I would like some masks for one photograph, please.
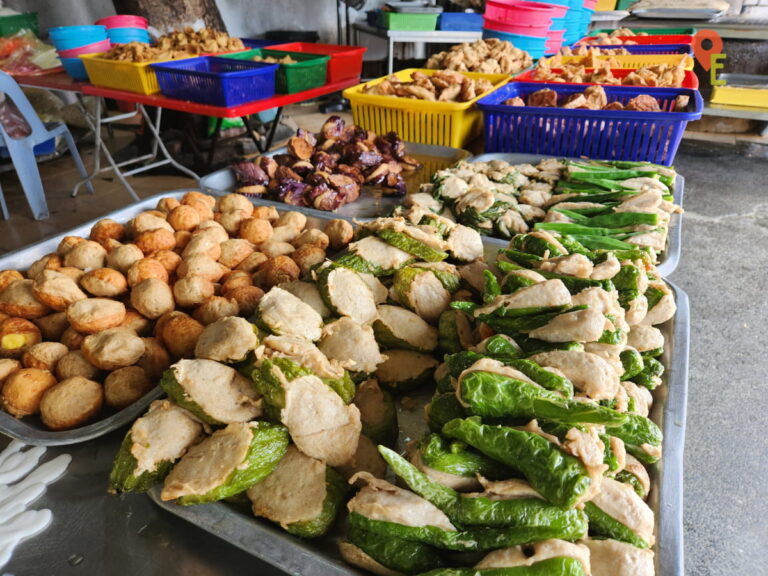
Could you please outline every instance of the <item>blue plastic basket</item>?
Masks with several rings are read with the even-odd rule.
[[[539,58],[545,55],[547,36],[537,37],[508,33],[487,29],[483,29],[483,39],[496,38],[505,41],[511,42],[515,47],[528,52],[533,59]]]
[[[168,97],[216,106],[229,107],[274,96],[275,90],[275,75],[279,65],[244,60],[210,57],[193,58],[159,63],[150,65],[156,72],[157,78],[161,93]]]
[[[672,164],[688,121],[700,119],[704,103],[698,90],[675,88],[659,88],[604,86],[608,102],[618,101],[624,103],[641,94],[651,95],[658,100],[663,112],[618,111],[506,106],[502,102],[517,96],[526,99],[529,94],[544,89],[556,90],[561,101],[573,94],[582,92],[586,86],[573,84],[513,82],[500,88],[479,100],[478,106],[484,113],[485,152],[525,153],[613,160],[646,161],[667,165]],[[678,95],[687,95],[690,99],[686,112],[672,112],[675,100]]]
[[[478,31],[482,30],[483,24],[483,14],[454,12],[443,12],[438,19],[438,29],[445,31]]]
[[[242,42],[247,49],[255,49],[268,47],[276,44],[276,42],[267,40],[255,39],[241,38]]]
[[[663,55],[668,54],[693,54],[692,46],[687,44],[659,44],[657,45],[586,45],[589,47],[596,47],[605,50],[615,49],[620,48],[624,49],[631,54],[659,54]],[[581,45],[574,43],[570,48],[574,49]]]
[[[80,81],[88,81],[89,79],[85,66],[82,60],[78,58],[59,58],[67,74],[74,79]]]

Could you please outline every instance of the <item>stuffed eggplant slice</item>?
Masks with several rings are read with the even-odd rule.
[[[166,400],[152,402],[147,414],[136,420],[125,437],[114,462],[110,477],[110,489],[117,492],[145,492],[155,484],[163,480],[175,462],[181,458],[203,435],[203,425],[187,411]]]
[[[191,448],[173,468],[165,479],[161,497],[163,501],[176,500],[179,504],[186,505],[217,501],[239,494],[265,478],[273,471],[285,454],[288,446],[288,431],[284,426],[265,422],[231,423]]]

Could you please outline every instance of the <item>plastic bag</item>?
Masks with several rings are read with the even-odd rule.
[[[10,138],[17,139],[25,137],[31,134],[31,128],[14,103],[2,93],[0,93],[0,124],[3,128]]]
[[[35,74],[61,65],[58,58],[54,47],[43,42],[29,30],[22,30],[13,36],[0,38],[0,69],[12,75]]]

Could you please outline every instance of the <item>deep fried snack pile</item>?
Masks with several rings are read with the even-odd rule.
[[[527,98],[527,103],[522,97],[515,97],[507,100],[502,103],[511,106],[519,106],[554,107],[568,109],[608,110],[644,111],[657,112],[663,111],[657,99],[652,96],[644,94],[639,95],[632,99],[625,105],[617,101],[609,102],[602,86],[598,85],[588,86],[583,92],[570,95],[559,104],[557,91],[549,89],[544,89],[531,93]],[[685,111],[689,102],[689,96],[681,95],[676,98],[674,112]]]
[[[426,68],[452,70],[462,72],[473,72],[495,74],[514,74],[532,65],[532,58],[527,52],[515,47],[512,43],[492,38],[477,41],[472,43],[464,43],[454,46],[450,50],[441,52],[430,57],[426,64]]]
[[[288,154],[279,154],[272,157],[263,156],[252,162],[239,162],[232,165],[238,184],[237,191],[244,194],[267,197],[289,204],[331,211],[357,199],[362,185],[382,186],[386,195],[404,195],[406,191],[402,173],[418,169],[419,163],[405,153],[404,143],[394,132],[381,136],[353,125],[347,126],[342,118],[331,116],[317,135],[299,128],[296,136],[288,140]]]
[[[477,79],[469,78],[457,72],[449,71],[438,71],[431,75],[416,71],[411,74],[412,82],[404,82],[394,75],[374,85],[367,85],[364,89],[364,93],[381,96],[389,96],[430,101],[461,103],[470,101],[483,94],[492,90],[493,86],[491,82],[483,78]]]
[[[583,40],[579,42],[579,44],[588,45],[636,45],[637,42],[625,39],[626,37],[643,36],[647,36],[648,34],[644,32],[635,33],[631,29],[625,28],[620,28],[609,33],[602,32],[595,35],[593,39],[585,41]]]
[[[159,38],[156,45],[151,45],[139,42],[133,42],[113,46],[103,57],[107,59],[137,63],[172,60],[208,53],[216,53],[242,50],[246,48],[240,39],[229,37],[226,33],[205,28],[195,32],[191,27],[184,30],[170,33]]]
[[[686,58],[682,58],[677,65],[662,64],[638,69],[621,78],[615,77],[610,67],[616,63],[611,60],[604,61],[587,56],[588,61],[569,62],[564,63],[560,60],[554,62],[546,59],[540,59],[533,74],[533,79],[539,81],[573,83],[595,83],[613,85],[627,85],[657,87],[681,87],[685,79]]]

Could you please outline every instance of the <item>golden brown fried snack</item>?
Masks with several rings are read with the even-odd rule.
[[[213,282],[206,278],[201,276],[188,276],[177,281],[174,285],[173,292],[177,305],[184,307],[191,307],[200,305],[209,298],[214,295],[215,289]]]
[[[52,270],[44,270],[37,277],[32,287],[32,291],[37,299],[50,308],[57,311],[65,311],[69,305],[77,301],[87,298],[87,295],[80,289],[75,281],[65,274]]]
[[[159,340],[155,337],[143,338],[145,346],[145,352],[136,364],[143,369],[147,377],[152,384],[159,380],[163,373],[171,364],[169,353]]]
[[[223,293],[240,287],[253,285],[251,276],[248,272],[240,270],[233,270],[225,275],[221,280],[221,292]]]
[[[219,259],[221,255],[221,248],[220,244],[228,238],[222,241],[216,231],[210,231],[212,232],[194,233],[189,242],[182,252],[182,258],[186,259],[194,256],[203,255],[215,261]]]
[[[46,270],[59,270],[62,266],[62,259],[56,254],[49,254],[32,263],[27,270],[27,277],[31,279],[36,280],[41,273]]]
[[[48,427],[54,430],[65,430],[75,428],[86,423],[95,417],[101,410],[104,400],[104,392],[101,383],[81,377],[73,377],[60,382],[46,391],[40,403],[40,412],[43,423]]]
[[[121,409],[131,405],[149,391],[154,386],[147,377],[143,369],[138,366],[128,366],[117,370],[108,375],[104,383],[104,392],[106,404],[112,408]]]
[[[97,242],[90,240],[86,240],[75,245],[63,258],[63,265],[78,268],[85,271],[106,266],[107,253],[104,247]]]
[[[20,272],[16,270],[2,270],[0,273],[0,292],[1,292],[12,283],[18,280],[23,280],[24,276]]]
[[[293,240],[292,243],[297,249],[306,244],[313,244],[323,249],[327,249],[330,243],[328,235],[323,231],[316,229],[308,229],[303,231],[300,235]]]
[[[192,207],[188,205],[179,205],[168,214],[168,223],[177,231],[193,231],[201,222],[200,214]]]
[[[54,372],[56,365],[61,358],[69,352],[68,348],[63,344],[59,342],[41,342],[29,348],[22,357],[22,362],[25,368],[35,368]]]
[[[126,311],[126,315],[122,323],[117,327],[131,330],[141,336],[145,335],[150,333],[152,328],[152,321],[143,316],[135,310],[128,308]]]
[[[118,271],[110,268],[101,268],[85,273],[80,280],[80,285],[92,295],[99,297],[116,297],[128,291],[128,284],[125,276]]]
[[[176,199],[171,197],[164,197],[159,200],[156,209],[161,212],[168,214],[175,208],[179,206],[180,202]]]
[[[77,244],[86,240],[82,237],[76,236],[65,236],[59,243],[57,250],[57,255],[62,258]]]
[[[6,411],[17,418],[21,418],[25,416],[36,414],[40,411],[41,400],[45,392],[56,384],[56,379],[50,371],[33,368],[24,368],[14,372],[5,379],[2,392],[3,406]]]
[[[196,191],[189,191],[182,197],[181,202],[182,205],[190,205],[192,202],[199,201],[207,205],[209,209],[214,210],[216,203],[216,197]]]
[[[175,246],[175,237],[174,232],[162,229],[148,230],[136,234],[134,241],[137,246],[141,249],[144,254],[150,254],[162,250],[173,250]]]
[[[244,317],[251,317],[255,312],[259,302],[264,295],[264,290],[255,286],[241,286],[223,292],[224,298],[231,300],[234,299],[237,303],[240,315]]]
[[[247,240],[253,244],[258,245],[266,242],[270,240],[273,234],[273,227],[269,220],[252,217],[242,222],[239,231],[239,236]]]
[[[22,318],[12,317],[8,317],[0,322],[0,357],[7,358],[20,358],[28,349],[41,341],[41,333],[38,327],[30,321]]]
[[[234,268],[254,252],[254,247],[248,240],[237,238],[225,241],[221,245],[221,257],[218,259],[220,264],[229,268]]]
[[[143,232],[158,229],[164,229],[172,233],[174,232],[173,227],[166,221],[164,213],[161,212],[157,213],[143,212],[132,219],[128,225],[132,235],[135,236]]]
[[[308,274],[311,269],[325,260],[326,256],[326,252],[324,248],[318,245],[309,243],[301,246],[291,254],[291,257],[298,266],[302,276]]]
[[[254,274],[254,284],[265,289],[269,289],[282,283],[297,280],[300,274],[300,269],[294,260],[287,256],[283,255],[267,260]]]
[[[149,278],[141,282],[132,288],[130,298],[131,304],[136,310],[144,316],[151,319],[155,319],[170,311],[174,310],[175,304],[172,291],[168,284],[155,278]]]
[[[39,300],[35,295],[33,290],[34,280],[24,279],[26,280],[17,280],[6,287],[0,294],[0,313],[31,319],[39,318],[48,314],[52,310]]]
[[[127,279],[128,285],[132,288],[144,281],[151,278],[157,279],[167,284],[169,280],[169,275],[167,270],[161,262],[151,257],[143,258],[132,265],[127,272]]]
[[[125,226],[111,219],[107,218],[99,221],[93,226],[90,232],[90,239],[104,245],[107,240],[113,240],[122,241],[126,234]]]
[[[2,390],[3,383],[11,374],[21,369],[22,365],[18,360],[12,359],[0,359],[0,390]]]
[[[112,268],[124,274],[137,262],[144,258],[143,252],[134,244],[125,244],[113,249],[107,256],[107,265]]]
[[[241,194],[231,193],[221,198],[218,205],[218,210],[223,213],[238,211],[245,213],[246,217],[250,217],[253,213],[254,209],[254,205],[250,201],[250,200]]]
[[[73,329],[84,334],[91,334],[115,327],[122,323],[126,314],[125,305],[121,302],[104,298],[88,298],[74,303],[67,308],[67,319]]]
[[[354,233],[353,227],[348,221],[337,219],[329,221],[325,226],[324,231],[327,236],[328,236],[331,249],[335,251],[343,249],[352,241]]]
[[[177,252],[169,250],[161,250],[151,254],[151,258],[152,258],[160,262],[166,269],[169,275],[173,274],[176,270],[181,262],[182,258]]]
[[[177,270],[177,274],[179,278],[184,278],[188,276],[200,276],[207,279],[212,282],[218,282],[229,269],[207,256],[202,254],[198,254],[183,259]]]
[[[86,335],[76,331],[72,326],[68,326],[61,335],[60,339],[61,343],[65,344],[70,350],[79,350]]]
[[[236,270],[251,273],[255,272],[258,267],[268,260],[267,255],[261,252],[254,252],[242,261],[236,268]]]
[[[113,370],[134,364],[140,359],[144,352],[144,342],[134,331],[121,328],[113,328],[85,337],[81,349],[85,359],[98,368],[105,370]]]
[[[280,215],[277,210],[274,206],[254,206],[252,214],[252,218],[258,219],[262,219],[266,220],[270,222],[274,222],[278,220]]]
[[[232,298],[217,296],[213,296],[200,305],[193,313],[193,317],[204,325],[210,324],[223,317],[230,316],[237,316],[239,313],[239,306],[236,300]]]
[[[59,381],[69,378],[79,376],[95,380],[97,380],[101,374],[100,370],[88,361],[80,350],[72,350],[60,358],[55,367],[55,374]]]
[[[33,320],[40,330],[43,340],[48,341],[60,341],[64,331],[70,326],[66,316],[66,312],[57,312]]]
[[[177,315],[170,318],[163,325],[158,337],[173,358],[177,359],[194,357],[194,350],[198,339],[204,328],[202,324],[193,318],[186,315]]]

